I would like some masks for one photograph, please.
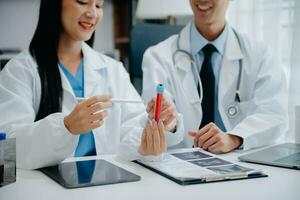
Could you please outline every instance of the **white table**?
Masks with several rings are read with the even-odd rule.
[[[112,185],[91,187],[75,189],[66,189],[61,186],[40,172],[38,171],[17,170],[17,182],[7,186],[0,188],[0,200],[44,200],[52,200],[56,199],[71,200],[91,200],[95,199],[102,200],[154,200],[166,199],[178,200],[212,199],[223,199],[256,200],[261,199],[265,200],[269,199],[274,200],[300,200],[300,171],[274,167],[244,163],[240,164],[258,169],[262,169],[270,177],[262,178],[232,181],[213,183],[182,186],[151,171],[137,164],[120,160],[114,156],[102,156],[100,157],[141,176],[141,182],[125,183]],[[236,158],[242,154],[236,152],[221,156],[230,161],[238,162]]]

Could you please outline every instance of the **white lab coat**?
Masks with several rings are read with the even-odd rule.
[[[288,112],[287,105],[288,87],[286,76],[282,67],[275,61],[270,51],[262,43],[250,40],[243,35],[239,34],[241,45],[240,47],[237,36],[232,28],[230,28],[223,58],[220,74],[218,97],[218,108],[225,127],[228,132],[239,136],[245,139],[242,146],[244,150],[273,143],[281,135],[287,130],[288,122]],[[166,40],[150,48],[145,52],[142,65],[143,73],[143,98],[146,103],[153,95],[152,88],[159,83],[163,83],[166,87],[167,93],[176,105],[178,112],[182,113],[184,120],[185,140],[175,147],[191,147],[193,143],[193,138],[187,135],[187,130],[198,130],[202,117],[202,110],[196,82],[191,63],[187,56],[180,53],[175,58],[176,62],[174,63],[172,58],[179,45],[181,49],[191,53],[190,40],[191,21],[180,33],[180,40],[177,34],[172,36]],[[238,114],[234,117],[228,115],[228,107],[234,104],[239,68],[239,59],[242,59],[242,74],[240,90],[241,102],[237,104],[239,110]]]
[[[74,108],[77,102],[72,89],[64,73],[60,70],[62,79],[63,93],[62,112],[52,114],[41,120],[34,122],[39,107],[41,95],[41,85],[36,63],[27,49],[8,63],[0,74],[0,130],[6,132],[9,137],[17,138],[17,167],[29,169],[33,169],[56,164],[68,157],[73,155],[77,145],[79,136],[72,135],[65,127],[63,120]],[[137,151],[139,145],[142,132],[147,120],[147,115],[144,104],[113,104],[112,108],[108,109],[109,114],[102,126],[93,130],[97,155],[102,154],[119,153],[127,159],[134,159],[139,155]],[[128,99],[139,99],[141,98],[131,84],[129,77],[122,64],[104,55],[98,53],[83,42],[85,93],[85,97],[89,97],[106,94],[112,97]],[[168,134],[168,145],[179,143],[184,135],[174,134]]]

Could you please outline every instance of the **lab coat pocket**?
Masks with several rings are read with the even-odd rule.
[[[110,153],[115,153],[117,149],[118,145],[120,141],[121,123],[121,111],[120,104],[113,104],[112,108],[108,110],[108,115],[106,119],[105,120],[106,128],[105,135],[107,140],[108,146],[107,146],[109,154]]]
[[[228,106],[226,110],[228,116],[231,123],[233,127],[239,123],[243,120],[248,116],[255,110],[255,104],[253,100],[248,100],[250,101],[245,101],[236,103],[233,105]],[[237,113],[235,115],[231,115],[235,112]]]

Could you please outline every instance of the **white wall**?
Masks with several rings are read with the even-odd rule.
[[[297,142],[300,143],[300,119],[299,117],[295,117],[295,108],[296,106],[300,106],[300,89],[299,85],[300,81],[300,56],[299,58],[300,47],[300,3],[299,1],[295,1],[295,8],[297,8],[294,15],[294,30],[292,44],[291,64],[291,68],[290,95],[289,102],[290,110],[290,114],[291,122],[290,126],[291,133],[292,133],[296,134],[294,136]],[[297,131],[295,127],[299,128],[297,129]]]
[[[39,8],[39,0],[0,0],[0,48],[17,48],[22,49],[27,48],[30,42],[35,30],[38,18]],[[106,52],[112,52],[114,44],[113,43],[113,9],[111,0],[106,0],[104,8],[104,17],[102,22],[98,25],[96,33],[95,49],[99,51]]]
[[[102,52],[113,52],[114,48],[114,28],[113,9],[112,0],[105,0],[104,9],[104,16],[102,21],[100,24],[99,23],[96,31],[95,42],[95,49]]]
[[[23,49],[27,47],[33,35],[36,25],[38,17],[39,1],[35,0],[0,0],[0,25],[1,29],[0,34],[0,48],[7,47],[15,47]]]

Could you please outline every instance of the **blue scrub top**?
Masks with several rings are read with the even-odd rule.
[[[81,59],[79,68],[75,76],[72,75],[65,66],[61,63],[59,65],[63,71],[72,87],[74,93],[76,97],[84,97],[84,66],[83,59]],[[77,147],[75,151],[75,157],[88,156],[96,155],[96,151],[95,144],[94,136],[92,131],[89,132],[84,134],[80,135],[79,141]]]
[[[77,72],[75,76],[72,75],[65,66],[61,63],[59,64],[61,68],[66,76],[71,86],[76,97],[84,97],[84,80],[83,61],[81,58],[80,65]]]

